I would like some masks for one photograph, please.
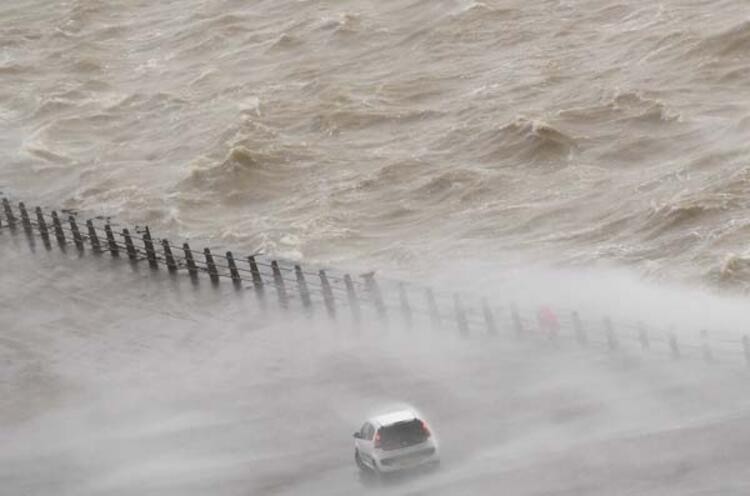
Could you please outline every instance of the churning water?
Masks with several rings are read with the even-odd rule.
[[[537,1],[496,0],[206,1],[127,2],[18,0],[0,5],[0,144],[3,154],[0,185],[51,205],[88,209],[132,221],[158,224],[175,234],[213,238],[232,246],[325,262],[363,262],[396,271],[420,272],[449,256],[492,259],[506,268],[538,262],[568,265],[623,264],[651,277],[744,287],[750,269],[749,228],[750,14],[746,1]]]

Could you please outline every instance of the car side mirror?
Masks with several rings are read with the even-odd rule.
[[[360,432],[355,432],[353,435],[353,437],[357,439],[361,439],[362,437]]]

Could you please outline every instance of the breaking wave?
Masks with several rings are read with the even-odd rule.
[[[520,117],[494,131],[482,133],[476,144],[482,149],[489,151],[480,155],[481,160],[489,163],[506,161],[510,159],[519,164],[524,163],[543,163],[563,166],[579,149],[576,139],[548,123],[543,121]]]

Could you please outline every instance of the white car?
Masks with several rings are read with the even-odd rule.
[[[380,474],[394,472],[424,466],[437,466],[439,462],[438,445],[426,422],[422,419],[412,410],[400,410],[370,418],[364,423],[359,431],[354,433],[355,443],[355,462],[361,470]]]

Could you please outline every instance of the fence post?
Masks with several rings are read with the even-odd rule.
[[[281,307],[285,309],[288,308],[288,297],[286,291],[284,282],[278,262],[275,260],[271,261],[271,266],[273,274],[274,282],[276,288],[279,301]]]
[[[86,222],[89,240],[92,247],[92,251],[96,254],[100,254],[102,250],[101,251],[101,247],[96,230],[91,219],[88,219]]]
[[[250,266],[253,283],[255,290],[260,294],[263,290],[263,280],[257,263],[254,256],[249,256],[248,261]]]
[[[700,332],[702,340],[702,352],[705,363],[713,363],[714,359],[712,350],[710,345],[708,332],[705,328]]]
[[[430,288],[426,288],[425,292],[431,323],[433,327],[437,328],[441,326],[441,319],[434,294],[433,290]]]
[[[51,214],[52,218],[52,221],[56,239],[59,245],[63,248],[66,244],[66,240],[62,225],[57,212],[53,210]]]
[[[16,219],[13,212],[11,205],[7,198],[3,198],[2,202],[6,218],[8,224],[11,229],[15,229],[16,225]]]
[[[84,243],[75,218],[73,215],[70,215],[68,219],[73,239],[75,245],[78,251],[84,251]]]
[[[142,237],[147,258],[148,261],[151,268],[156,269],[158,268],[158,263],[154,246],[149,227],[145,226],[145,231]]]
[[[108,222],[104,227],[108,245],[108,248],[111,254],[116,257],[119,256],[119,249],[118,245],[115,240],[113,232],[111,226]]]
[[[319,273],[324,301],[328,315],[328,316],[335,319],[335,301],[331,286],[325,271],[321,269]]]
[[[644,323],[639,321],[638,328],[638,339],[641,346],[642,351],[645,351],[649,350],[650,346],[648,331]]]
[[[192,251],[189,246],[189,245],[186,241],[183,245],[183,251],[187,269],[192,280],[197,281],[198,269],[194,259]]]
[[[587,334],[579,315],[578,311],[573,311],[571,317],[576,339],[577,343],[582,346],[586,346],[588,341]]]
[[[487,298],[483,296],[482,301],[483,313],[485,322],[487,329],[488,334],[493,336],[497,335],[497,330],[493,313],[489,305]]]
[[[413,324],[413,320],[412,311],[408,299],[406,288],[404,283],[400,282],[398,285],[399,296],[400,306],[400,310],[404,321],[407,327],[411,328]]]
[[[207,269],[210,279],[213,284],[218,284],[219,280],[219,276],[215,262],[209,248],[204,248],[204,256]]]
[[[349,274],[344,274],[344,280],[347,293],[348,302],[352,312],[352,316],[355,322],[359,323],[361,319],[361,310],[352,279]]]
[[[610,318],[606,317],[604,321],[605,330],[608,348],[611,351],[615,351],[618,347],[618,343],[616,334],[614,330],[612,322]]]
[[[469,331],[468,323],[466,317],[465,311],[462,305],[459,295],[457,293],[453,295],[454,303],[454,309],[456,321],[460,334],[464,336],[468,335]]]
[[[162,246],[166,265],[169,272],[172,273],[176,272],[178,269],[178,267],[173,254],[168,239],[162,239]]]
[[[362,276],[365,281],[365,285],[373,300],[374,305],[378,315],[381,320],[387,320],[387,315],[386,310],[379,287],[376,281],[373,273],[369,273]]]
[[[47,226],[44,217],[43,213],[40,207],[36,207],[37,226],[45,244],[45,245],[49,245],[49,234]]]
[[[672,357],[676,360],[680,359],[680,352],[676,336],[673,332],[669,332],[669,344]]]
[[[516,304],[512,302],[511,307],[511,315],[514,328],[517,336],[519,337],[523,335],[524,331],[523,324],[520,317]]]
[[[750,366],[750,337],[746,336],[745,334],[742,338],[742,342],[745,359],[748,366]]]
[[[137,252],[131,236],[128,229],[124,228],[122,231],[122,235],[124,238],[126,248],[126,252],[128,256],[131,261],[137,261]]]
[[[228,265],[232,281],[235,287],[239,289],[241,286],[241,278],[238,270],[236,264],[233,254],[230,250],[226,252],[227,265]]]
[[[19,205],[18,205],[21,218],[21,221],[25,231],[30,234],[32,227],[30,217],[26,208],[24,202],[19,202]]]
[[[308,287],[305,279],[304,274],[300,265],[295,265],[294,267],[298,288],[300,294],[300,298],[303,305],[308,310],[312,308],[312,304],[310,295]]]

